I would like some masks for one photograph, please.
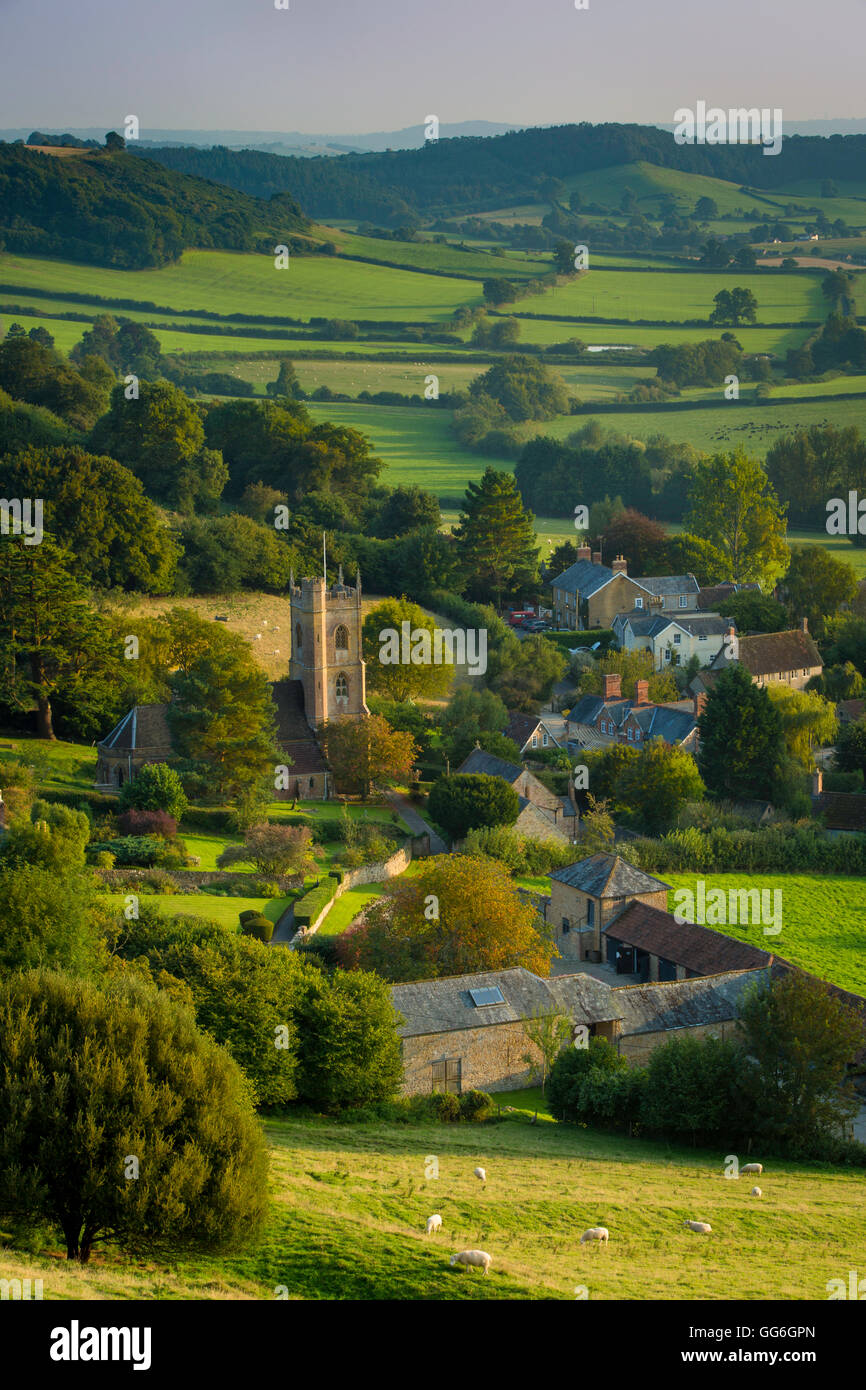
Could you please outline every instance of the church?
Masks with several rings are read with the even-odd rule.
[[[271,683],[278,745],[289,768],[289,788],[274,792],[275,800],[326,800],[334,793],[333,780],[315,734],[320,725],[327,722],[357,721],[370,716],[366,701],[365,664],[362,653],[362,603],[360,574],[353,586],[345,585],[340,567],[337,582],[329,587],[325,577],[305,578],[296,584],[293,575],[289,587],[292,645],[288,678]],[[165,704],[136,705],[97,746],[98,760],[95,789],[115,794],[144,764],[170,762],[174,755]]]

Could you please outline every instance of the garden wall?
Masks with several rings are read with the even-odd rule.
[[[427,836],[417,837],[383,861],[379,861],[350,870],[344,871],[332,898],[326,903],[317,917],[306,927],[297,932],[294,939],[303,935],[307,936],[316,932],[329,913],[334,903],[349,889],[371,883],[384,882],[405,872],[412,860],[415,846],[424,842],[430,843]],[[286,912],[293,912],[294,904]],[[277,923],[277,930],[283,919]]]

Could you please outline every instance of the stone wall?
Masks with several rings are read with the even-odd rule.
[[[404,1094],[429,1094],[433,1091],[432,1068],[433,1062],[461,1059],[460,1091],[475,1089],[491,1092],[514,1090],[535,1084],[539,1073],[522,1061],[525,1053],[541,1056],[526,1035],[520,1022],[513,1022],[443,1033],[403,1038],[403,1079],[402,1090]]]
[[[619,1053],[632,1064],[639,1065],[645,1064],[654,1050],[670,1041],[674,1037],[690,1036],[698,1039],[712,1037],[724,1040],[733,1036],[736,1028],[736,1020],[727,1020],[714,1023],[622,1036],[618,1040]]]
[[[405,872],[413,858],[413,850],[416,840],[409,842],[387,859],[346,871],[331,901],[327,903],[318,917],[303,934],[310,935],[317,931],[331,910],[334,904],[348,889],[367,884],[386,881]],[[425,836],[417,838],[429,848],[429,838]]]

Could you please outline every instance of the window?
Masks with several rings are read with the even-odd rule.
[[[681,594],[678,599],[678,606],[681,608],[686,608],[688,604],[687,596]]]
[[[587,925],[594,926],[595,906],[594,900],[587,899],[586,908],[586,917]]]
[[[461,1089],[461,1059],[448,1059],[432,1063],[432,1092],[445,1091],[459,1094]]]
[[[547,747],[549,742],[549,738],[547,732],[545,731],[542,736],[543,747]]]
[[[295,636],[296,645],[299,650],[302,646],[302,629],[300,623],[296,623]]]
[[[674,644],[680,644],[682,639],[681,634],[677,633],[678,634],[674,634]]]
[[[504,1004],[505,1000],[498,986],[484,987],[472,989],[468,991],[473,1003],[476,1007],[480,1007],[498,1004]]]
[[[339,625],[336,629],[334,638],[335,644],[335,648],[338,653],[347,652],[349,645],[349,640],[347,628],[343,625]]]
[[[633,728],[629,726],[627,733],[628,741],[633,741],[634,733]]]
[[[562,935],[570,933],[570,920],[566,917],[562,917]]]
[[[641,741],[641,734],[640,730],[635,730],[635,742]]]
[[[537,734],[533,734],[531,740],[531,746],[535,749],[538,745],[538,741]]]
[[[335,687],[335,693],[337,701],[347,701],[349,694],[348,680],[344,673],[340,673],[336,678]]]
[[[635,609],[643,609],[643,598],[640,596],[635,596]]]
[[[707,640],[705,635],[699,635],[698,639],[700,643],[701,642],[705,642]]]

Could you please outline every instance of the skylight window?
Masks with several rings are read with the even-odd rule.
[[[498,1004],[503,1004],[505,1001],[503,995],[498,987],[487,987],[483,988],[470,989],[469,994],[475,1006],[480,1007]]]

